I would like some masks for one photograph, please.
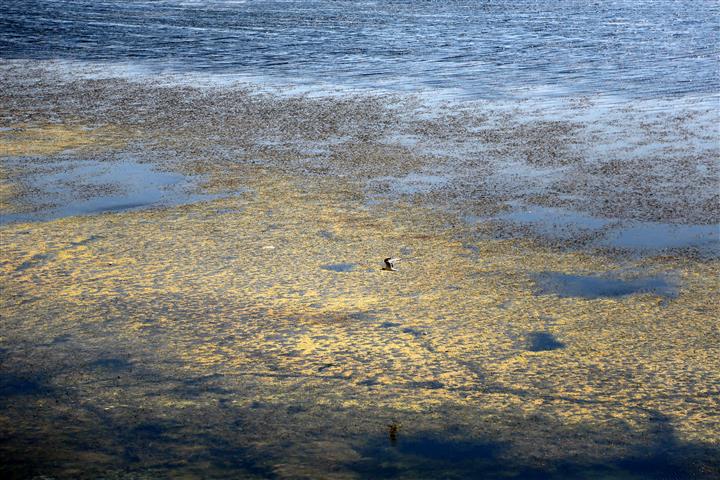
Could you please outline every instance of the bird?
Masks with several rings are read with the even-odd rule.
[[[389,257],[384,259],[384,265],[382,269],[384,270],[391,271],[397,271],[397,269],[393,267],[395,263],[401,260],[400,258]]]

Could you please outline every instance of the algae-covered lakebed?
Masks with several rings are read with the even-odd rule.
[[[505,114],[492,120],[466,113],[462,123],[485,132],[473,140],[485,150],[461,157],[490,159],[471,170],[455,156],[443,157],[388,141],[386,132],[411,130],[423,141],[443,139],[449,145],[469,135],[460,124],[444,119],[409,120],[397,112],[407,105],[391,98],[354,100],[281,98],[231,90],[215,92],[181,86],[148,86],[113,80],[54,81],[40,104],[28,97],[26,84],[5,73],[5,128],[0,131],[1,284],[0,323],[0,472],[6,478],[714,478],[720,475],[720,276],[720,263],[713,240],[714,204],[701,195],[703,182],[662,184],[686,210],[667,209],[662,219],[629,177],[618,205],[585,195],[587,184],[573,185],[560,169],[581,169],[589,183],[622,176],[570,153],[582,126],[557,123],[517,124]],[[607,222],[554,237],[511,221],[497,224],[517,200],[560,208],[580,208]],[[692,215],[691,224],[708,226],[701,242],[630,251],[604,242],[623,227],[662,223],[683,226],[672,215]],[[552,185],[562,185],[562,195],[551,188],[541,195],[534,180],[515,177],[519,200],[502,189],[511,182],[493,161],[506,166],[506,152],[531,148],[517,137],[550,151],[543,168],[558,167]],[[419,183],[440,164],[459,179],[425,188],[393,190],[391,177]],[[474,196],[461,194],[477,173],[486,179]],[[401,256],[397,273],[381,270],[383,257]],[[685,158],[669,157],[680,168],[701,172]],[[717,166],[701,174],[713,183]],[[91,105],[78,109],[76,99],[87,98]],[[638,218],[625,216],[634,201]]]

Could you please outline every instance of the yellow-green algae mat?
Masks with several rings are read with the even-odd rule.
[[[718,262],[661,258],[638,260],[634,266],[651,273],[675,272],[680,285],[679,296],[669,299],[649,294],[593,299],[536,295],[533,275],[539,272],[600,273],[628,267],[603,256],[552,251],[527,241],[469,241],[464,227],[452,227],[443,215],[400,203],[388,208],[366,206],[358,186],[338,180],[290,178],[270,169],[238,168],[231,172],[249,191],[235,197],[183,207],[68,218],[42,223],[2,226],[1,337],[5,400],[0,420],[4,457],[58,476],[123,476],[222,477],[232,471],[244,477],[330,478],[466,476],[467,471],[432,471],[432,452],[391,455],[417,439],[442,438],[426,448],[466,451],[481,458],[467,467],[509,478],[559,462],[596,462],[628,456],[666,441],[678,448],[717,449],[720,435],[720,354]],[[537,330],[553,336],[564,348],[529,352],[523,340]],[[380,270],[383,256],[405,255],[397,273]],[[713,475],[717,465],[701,462],[696,472]],[[485,449],[466,447],[472,438]]]

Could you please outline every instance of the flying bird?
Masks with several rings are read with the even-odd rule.
[[[402,259],[399,258],[389,257],[384,259],[384,265],[383,270],[392,271],[397,271],[394,264]]]

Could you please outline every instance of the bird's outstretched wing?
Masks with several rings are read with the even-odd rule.
[[[390,257],[389,257],[384,260],[386,265],[390,267],[394,266],[394,262],[395,263],[401,260],[400,258]]]

